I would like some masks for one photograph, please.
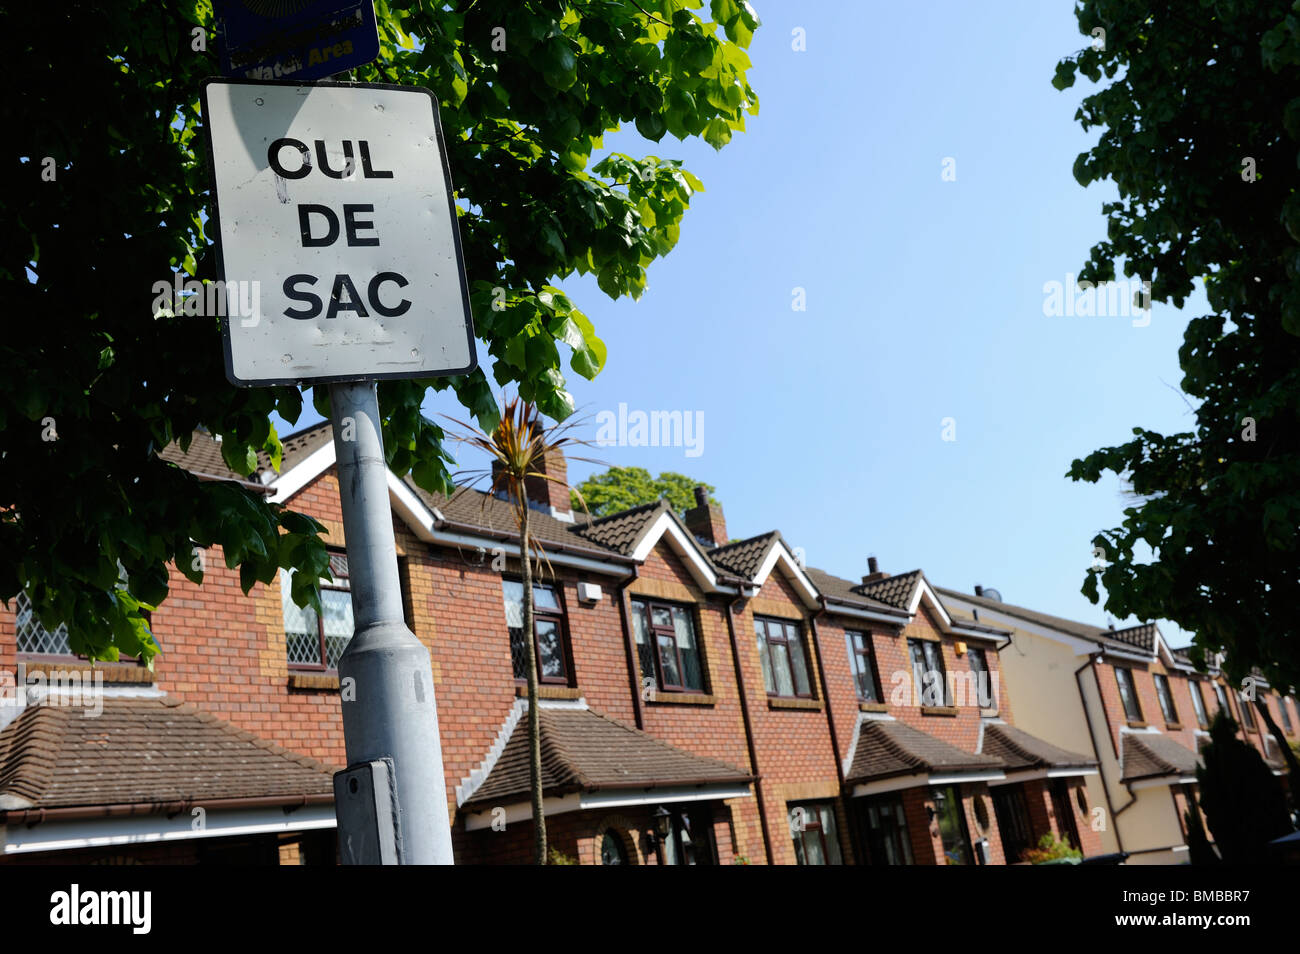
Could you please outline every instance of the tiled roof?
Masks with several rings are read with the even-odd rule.
[[[849,603],[888,612],[898,608],[864,595],[859,591],[861,587],[849,580],[838,577],[816,568],[808,567],[805,571],[819,592],[828,599],[838,602]]]
[[[192,707],[164,698],[106,698],[100,716],[88,719],[80,706],[31,705],[0,733],[0,805],[9,808],[54,808],[124,804],[153,805],[172,802],[282,796],[289,802],[303,795],[332,795],[332,772],[328,766],[286,750]]]
[[[982,597],[947,588],[938,587],[939,594],[954,597],[1008,616],[1093,642],[1103,647],[1130,651],[1137,649],[1149,653],[1154,651],[1155,623],[1146,623],[1115,631],[1093,625],[1055,616],[987,597]]]
[[[939,771],[956,772],[1002,769],[1003,764],[998,758],[966,752],[926,733],[898,721],[868,720],[861,723],[852,765],[846,779],[847,783],[853,784],[895,776]]]
[[[584,538],[621,554],[630,555],[645,532],[662,513],[672,511],[667,502],[663,499],[592,520],[576,531]]]
[[[915,589],[921,577],[921,570],[916,570],[863,584],[858,587],[858,592],[900,609],[908,608]]]
[[[720,761],[690,754],[644,732],[587,709],[553,708],[539,708],[543,788],[546,796],[614,789],[649,789],[721,783],[744,783],[751,780],[750,774]],[[491,772],[465,805],[474,806],[510,803],[527,797],[529,790],[528,719],[526,712],[516,725]]]
[[[1090,757],[1063,749],[1013,726],[997,723],[986,725],[984,732],[983,752],[1003,761],[1009,770],[1056,768],[1089,768],[1097,766],[1097,761]]]
[[[1121,781],[1126,782],[1166,776],[1186,777],[1195,775],[1200,759],[1198,755],[1172,739],[1160,733],[1127,733],[1123,734],[1122,753],[1123,768]]]
[[[183,453],[178,444],[171,444],[159,451],[159,456],[193,473],[229,480],[247,481],[249,477],[233,472],[226,464],[222,455],[221,442],[206,431],[195,430],[189,448]],[[333,440],[330,421],[321,421],[281,438],[283,450],[280,473],[286,472],[321,446]],[[265,472],[273,472],[269,455],[259,451],[257,468],[253,476],[254,481]]]
[[[781,538],[779,531],[770,531],[763,534],[744,540],[716,547],[708,551],[708,558],[720,568],[735,574],[746,580],[752,580],[757,573],[772,546]]]

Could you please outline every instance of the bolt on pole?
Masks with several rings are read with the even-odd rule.
[[[375,381],[361,381],[330,385],[333,431],[348,558],[355,631],[339,662],[346,754],[349,767],[391,758],[398,834],[397,864],[453,864],[452,847],[430,654],[405,624]],[[342,844],[350,832],[339,830]],[[359,844],[366,839],[354,831]]]

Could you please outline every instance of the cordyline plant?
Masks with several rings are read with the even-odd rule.
[[[474,486],[485,479],[489,481],[488,494],[507,497],[512,504],[519,534],[523,611],[522,630],[529,649],[526,653],[530,779],[530,790],[535,838],[535,864],[544,865],[548,862],[546,829],[543,808],[538,700],[538,663],[534,631],[533,554],[546,561],[544,546],[531,535],[527,483],[536,480],[551,481],[570,494],[586,509],[581,493],[569,486],[564,478],[546,472],[544,462],[553,455],[562,454],[566,447],[590,445],[570,434],[578,422],[572,419],[561,424],[547,425],[534,403],[516,396],[502,401],[501,413],[489,432],[449,417],[463,432],[450,435],[456,440],[486,453],[492,464],[488,469],[457,472],[455,476],[463,490]],[[569,459],[600,463],[589,458],[577,457]]]

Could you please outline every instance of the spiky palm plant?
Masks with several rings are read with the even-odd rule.
[[[534,631],[533,552],[542,560],[546,559],[544,547],[531,536],[527,490],[529,479],[541,479],[559,484],[562,490],[572,491],[585,511],[586,505],[580,492],[569,486],[566,480],[544,471],[543,463],[552,453],[564,453],[565,447],[590,445],[568,433],[580,422],[573,420],[548,426],[535,405],[516,396],[501,401],[501,412],[490,433],[453,418],[447,418],[462,429],[462,433],[451,433],[454,439],[486,453],[493,465],[487,469],[459,471],[455,476],[458,486],[471,488],[486,478],[490,483],[487,493],[495,496],[506,495],[512,504],[520,539],[520,560],[523,589],[523,631],[528,642],[527,673],[528,724],[530,761],[530,790],[534,825],[535,863],[544,865],[548,862],[546,829],[543,808],[538,700],[538,675]],[[589,458],[577,457],[572,459],[600,463]]]

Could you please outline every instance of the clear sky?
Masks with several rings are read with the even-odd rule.
[[[1065,479],[1072,458],[1127,439],[1137,424],[1165,432],[1188,429],[1194,420],[1180,392],[1177,353],[1187,318],[1206,310],[1200,293],[1182,311],[1156,304],[1145,327],[1128,317],[1047,317],[1043,284],[1075,275],[1106,228],[1100,205],[1116,194],[1110,183],[1083,190],[1071,176],[1074,158],[1094,140],[1073,118],[1088,81],[1060,93],[1050,83],[1057,59],[1084,46],[1069,3],[1009,0],[988,4],[935,0],[905,4],[752,0],[763,22],[749,51],[762,112],[720,153],[700,142],[645,144],[632,131],[605,139],[617,151],[682,159],[706,186],[685,216],[677,249],[651,267],[643,300],[613,302],[585,278],[564,283],[608,345],[608,365],[593,383],[568,375],[577,404],[591,418],[606,410],[681,411],[703,416],[703,440],[695,457],[684,447],[605,447],[594,453],[610,464],[681,472],[715,485],[733,538],[778,528],[811,565],[853,579],[867,572],[868,554],[894,574],[921,567],[933,583],[969,591],[975,583],[996,587],[1009,602],[1105,626],[1107,615],[1079,593],[1096,531],[1118,525],[1126,502],[1114,477],[1094,486]],[[439,394],[425,404],[429,414],[459,412],[453,398]],[[1178,646],[1189,638],[1164,622],[1160,629]],[[791,49],[794,29],[804,30],[806,51]],[[571,479],[602,469],[574,463]],[[955,182],[942,178],[947,158],[955,159]],[[804,289],[806,311],[794,311],[795,289]]]

